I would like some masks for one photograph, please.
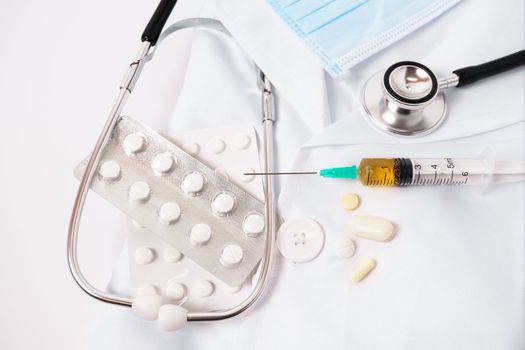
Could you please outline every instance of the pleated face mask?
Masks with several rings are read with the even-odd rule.
[[[286,23],[323,61],[328,72],[335,76],[342,74],[358,63],[422,26],[457,4],[461,0],[267,0]]]

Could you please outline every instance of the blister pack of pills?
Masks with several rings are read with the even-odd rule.
[[[264,246],[264,204],[249,193],[205,165],[157,133],[128,117],[121,117],[104,152],[92,184],[92,189],[148,230],[155,234],[223,282],[231,286],[240,286],[250,275],[262,257]],[[86,160],[75,169],[75,176],[80,177],[85,170]],[[153,258],[146,252],[137,258],[147,260]]]

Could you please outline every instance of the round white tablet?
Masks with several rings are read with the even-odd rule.
[[[193,156],[197,155],[199,153],[200,149],[200,145],[194,142],[187,142],[183,144],[182,147],[187,153]]]
[[[204,223],[198,223],[191,228],[189,239],[191,244],[195,246],[202,246],[206,244],[211,238],[211,230],[210,226]]]
[[[356,249],[355,243],[350,239],[345,237],[342,237],[337,239],[334,243],[334,250],[336,255],[341,258],[348,258],[352,257],[355,253]]]
[[[217,138],[213,138],[215,139],[212,139],[208,142],[207,147],[213,154],[218,154],[224,151],[226,146],[225,142],[221,139]]]
[[[251,140],[249,136],[244,134],[242,134],[235,136],[235,138],[233,140],[234,147],[240,150],[242,150],[246,149],[250,146],[251,142]]]
[[[232,211],[235,205],[235,201],[234,196],[230,194],[225,192],[222,192],[215,197],[211,205],[212,209],[213,212],[221,216],[226,215]]]
[[[154,260],[155,256],[155,255],[154,251],[150,248],[146,247],[141,247],[136,250],[134,256],[135,260],[138,264],[145,265],[150,263]]]
[[[242,172],[242,175],[243,173],[241,180],[244,182],[251,182],[255,177],[255,175],[243,175],[246,173],[252,173],[256,171],[252,168],[249,168]]]
[[[263,216],[257,213],[252,213],[247,216],[244,220],[242,227],[247,236],[254,237],[258,236],[264,229],[265,227],[265,221]]]
[[[140,181],[133,183],[130,187],[128,193],[129,199],[131,202],[138,203],[142,203],[146,201],[149,197],[150,195],[150,189],[149,185],[145,182],[141,181]]]
[[[186,193],[190,195],[194,195],[198,193],[203,189],[205,180],[204,181],[204,177],[201,173],[195,172],[193,172],[187,175],[186,175],[181,185],[182,190]]]
[[[157,291],[155,286],[151,284],[142,284],[138,286],[136,291],[136,295],[153,295],[157,294]]]
[[[223,289],[227,292],[233,294],[237,293],[242,289],[242,285],[238,286],[230,286],[224,283],[223,284]]]
[[[241,247],[235,244],[230,244],[225,246],[222,253],[220,260],[221,264],[226,267],[229,268],[235,267],[241,263],[244,257],[244,253]]]
[[[169,281],[167,285],[165,291],[165,295],[169,298],[176,300],[180,300],[184,298],[186,294],[186,287],[181,283],[174,281]]]
[[[195,292],[198,297],[207,297],[213,294],[215,288],[213,283],[211,281],[205,280],[200,280],[195,287]]]
[[[175,159],[170,153],[166,152],[162,153],[155,156],[152,162],[152,168],[156,174],[163,175],[168,174],[173,168],[175,164]]]
[[[178,204],[174,202],[167,202],[160,207],[158,215],[161,222],[168,225],[173,223],[179,219],[180,217],[181,212],[180,208]]]
[[[126,136],[123,142],[123,147],[126,153],[131,154],[135,154],[141,152],[145,147],[145,136],[140,133],[133,133]]]
[[[110,160],[103,162],[100,166],[98,172],[102,179],[106,181],[114,181],[118,179],[120,177],[121,173],[121,169],[119,165],[116,161]]]
[[[174,263],[182,259],[183,255],[177,250],[173,248],[169,247],[163,251],[163,258],[165,262],[170,263]]]

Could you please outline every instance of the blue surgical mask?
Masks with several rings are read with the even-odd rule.
[[[459,2],[461,0],[267,0],[286,23],[324,62],[326,70],[335,76],[343,73],[353,66],[432,20]]]

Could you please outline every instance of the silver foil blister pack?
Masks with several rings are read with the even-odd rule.
[[[264,218],[264,204],[238,186],[197,160],[172,143],[155,132],[129,117],[121,117],[104,151],[91,187],[96,192],[141,225],[155,234],[224,282],[232,286],[239,286],[249,277],[262,257],[265,237],[264,226],[256,225],[256,232],[253,231],[254,223],[246,218],[255,218],[256,223]],[[211,237],[207,241],[196,244],[189,236],[196,224],[207,224],[211,229]],[[172,223],[161,219],[161,207],[167,203],[176,203],[181,213]],[[202,174],[204,181],[202,189],[193,194],[191,186],[182,186],[189,174]],[[153,162],[159,154],[172,156],[173,162],[172,166],[168,167],[165,162],[160,164],[163,172],[156,171]],[[80,179],[86,168],[87,159],[75,168],[75,176]],[[231,205],[228,198],[234,198],[232,210],[225,212],[216,209]],[[226,194],[227,201],[218,203],[217,198],[221,194]],[[246,230],[247,222],[252,229]],[[233,260],[235,264],[227,264]],[[242,249],[229,249],[233,247]]]

